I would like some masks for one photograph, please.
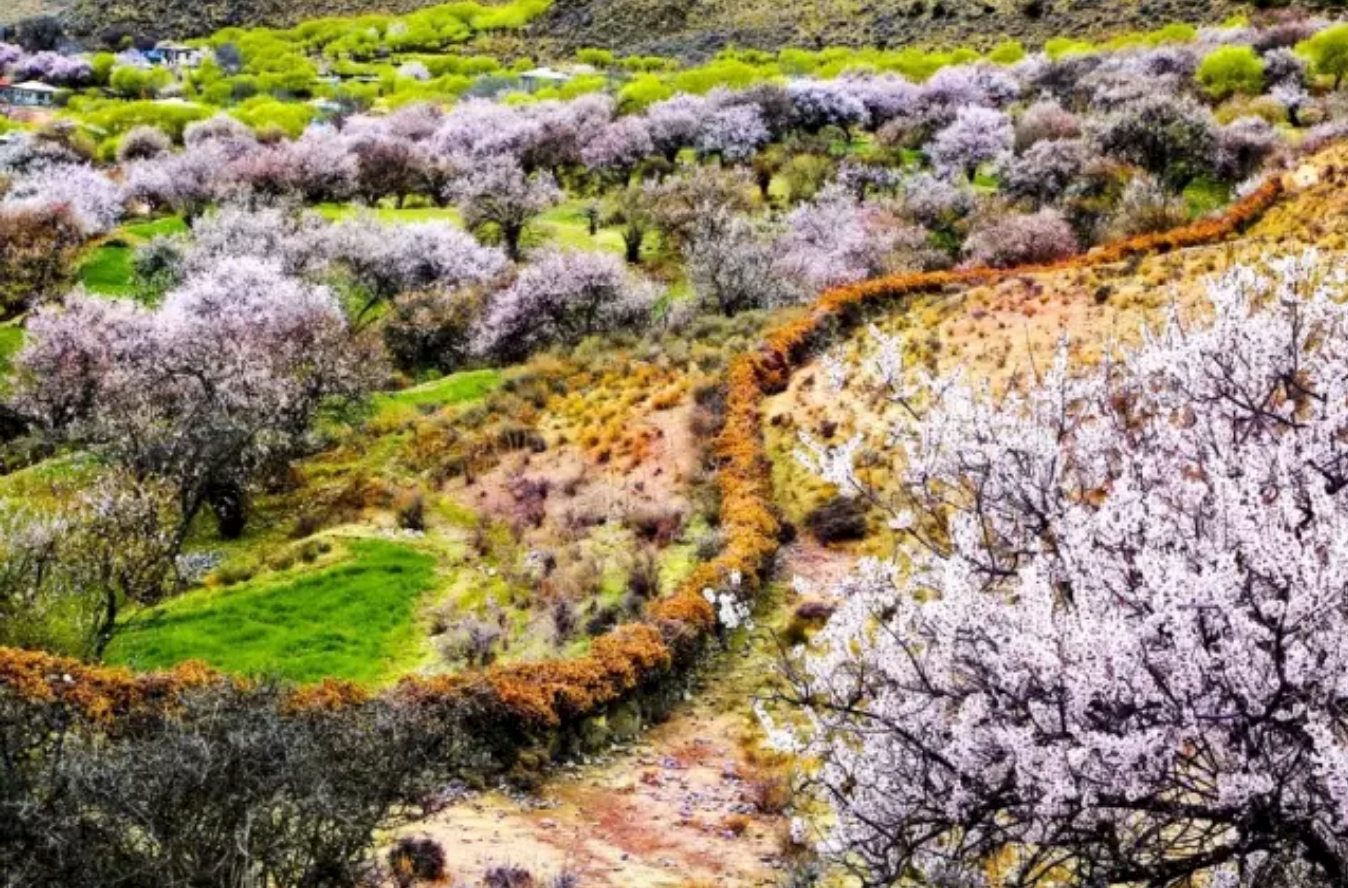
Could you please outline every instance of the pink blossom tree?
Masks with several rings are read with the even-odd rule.
[[[492,297],[475,335],[475,351],[505,360],[516,360],[548,345],[574,345],[587,336],[627,328],[639,328],[648,323],[659,292],[653,285],[633,273],[619,257],[607,253],[572,251],[548,251],[522,270],[514,283]]]
[[[526,174],[518,164],[508,160],[479,163],[450,187],[466,226],[479,235],[498,240],[512,261],[518,261],[522,255],[522,237],[533,219],[562,200],[562,193],[554,178],[548,173]]]
[[[796,303],[808,294],[798,282],[782,275],[777,266],[777,254],[773,240],[748,217],[722,209],[713,209],[702,215],[696,222],[684,247],[688,276],[698,300],[705,309],[718,311],[727,317],[743,311]]]
[[[199,215],[210,204],[227,196],[226,172],[232,159],[228,146],[220,142],[198,143],[184,152],[166,154],[152,160],[134,162],[126,168],[124,187],[128,199],[145,203],[153,208],[178,213],[190,219]]]
[[[1003,191],[1011,198],[1028,201],[1036,206],[1052,203],[1064,194],[1085,168],[1095,157],[1089,144],[1083,139],[1038,140],[1020,156],[1006,159],[1002,177]]]
[[[880,337],[871,371],[848,385],[881,387],[907,417],[892,429],[900,490],[877,491],[853,462],[860,440],[828,448],[807,439],[801,456],[846,496],[867,498],[903,536],[903,558],[867,561],[835,590],[841,604],[792,674],[790,697],[806,715],[802,731],[772,729],[776,740],[819,764],[803,779],[830,811],[823,849],[858,869],[869,884],[984,884],[993,860],[1004,885],[1115,884],[1250,886],[1341,883],[1348,879],[1348,749],[1344,709],[1348,460],[1342,431],[1348,421],[1348,310],[1343,273],[1312,253],[1234,270],[1209,285],[1214,317],[1189,324],[1176,317],[1122,357],[1073,373],[1063,350],[1041,380],[997,398],[959,376],[931,379],[907,364],[900,344]]]
[[[1014,267],[1018,265],[1048,263],[1066,258],[1079,252],[1080,245],[1073,228],[1063,215],[1055,209],[1046,208],[1030,214],[1009,214],[993,218],[973,228],[963,247],[966,266]]]
[[[299,139],[282,143],[278,146],[294,192],[308,203],[346,200],[354,193],[359,172],[358,160],[349,150],[338,132],[331,127],[316,126],[306,129]]]
[[[649,133],[656,151],[665,157],[668,161],[673,162],[680,151],[693,145],[705,119],[713,109],[711,104],[705,97],[681,94],[652,105],[646,110],[645,119]]]
[[[22,47],[15,44],[0,42],[0,72],[8,72],[24,57],[25,53]]]
[[[960,108],[954,120],[938,132],[925,150],[937,170],[948,176],[961,175],[972,181],[979,167],[985,164],[1004,160],[1009,153],[1013,142],[1013,128],[1006,114],[996,110],[979,106]]]
[[[369,319],[376,308],[407,292],[432,288],[450,290],[492,282],[506,271],[508,263],[501,249],[480,245],[471,235],[446,222],[431,221],[409,224],[385,224],[370,216],[362,216],[333,226],[321,235],[325,259],[344,271],[359,292],[358,303],[352,313],[352,322],[359,327]]]
[[[1065,109],[1055,101],[1041,101],[1028,106],[1015,122],[1015,149],[1020,152],[1026,151],[1038,142],[1054,140],[1075,139],[1082,135],[1082,124],[1078,116]]]
[[[903,247],[908,252],[922,249],[928,233],[918,226],[904,225],[886,210],[859,202],[847,191],[837,186],[828,187],[813,201],[793,209],[785,218],[786,231],[777,241],[777,267],[783,275],[799,281],[807,292],[819,292],[829,287],[855,282],[886,271],[897,259],[896,253]]]
[[[251,129],[235,118],[222,113],[202,121],[193,122],[187,125],[183,134],[184,144],[189,148],[195,148],[211,142],[235,143],[245,145],[255,144],[257,140]]]
[[[258,473],[284,462],[302,448],[313,420],[327,404],[361,395],[369,384],[375,363],[355,343],[332,293],[285,276],[274,263],[241,256],[221,263],[169,293],[158,309],[75,294],[61,307],[41,309],[28,324],[28,341],[16,360],[15,408],[58,437],[100,449],[139,478],[159,478],[172,485],[177,497],[179,546],[193,517],[207,504],[215,510],[223,534],[235,536],[244,528],[247,486]]]
[[[329,261],[328,226],[314,213],[287,206],[250,207],[237,203],[227,203],[195,220],[192,225],[190,242],[182,261],[184,274],[191,276],[209,273],[215,267],[234,259],[247,257],[274,263],[286,275],[297,277],[311,275],[321,270]]]
[[[584,165],[590,170],[618,184],[626,183],[638,165],[656,151],[645,120],[635,116],[626,116],[618,119],[604,126],[587,141],[582,149],[581,155]]]
[[[393,197],[400,208],[408,197],[417,192],[427,181],[426,169],[429,159],[423,147],[413,141],[383,133],[368,133],[347,138],[347,147],[355,160],[354,188],[359,197],[370,205],[377,204],[382,198]]]
[[[867,126],[871,122],[868,108],[850,82],[839,80],[816,80],[802,79],[793,81],[787,85],[787,92],[792,102],[794,123],[799,129],[815,134],[826,127],[837,127],[850,135],[853,129]]]
[[[725,163],[740,163],[749,159],[769,141],[769,133],[757,105],[736,105],[715,110],[702,119],[692,145],[702,158],[714,157]]]
[[[37,80],[53,85],[74,87],[86,84],[92,79],[92,69],[89,62],[82,58],[51,51],[43,51],[16,60],[10,66],[14,76],[22,80],[30,79]]]
[[[530,124],[518,110],[488,100],[470,99],[457,105],[445,115],[430,142],[433,151],[440,156],[458,160],[487,159],[517,158],[529,135]]]
[[[1257,173],[1280,146],[1279,135],[1268,122],[1259,117],[1241,117],[1217,130],[1215,171],[1218,176],[1229,182],[1240,182]]]
[[[87,164],[62,164],[38,165],[13,180],[0,206],[37,207],[65,207],[85,237],[92,237],[110,230],[124,214],[123,190],[101,171]]]
[[[153,160],[172,151],[173,143],[169,136],[160,128],[150,125],[136,126],[126,133],[118,142],[117,159],[119,163],[124,164],[144,160]]]
[[[877,130],[891,121],[902,118],[916,118],[920,112],[923,88],[904,78],[892,75],[877,77],[860,78],[844,81],[866,108],[870,127]]]

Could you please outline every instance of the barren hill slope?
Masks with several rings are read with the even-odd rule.
[[[1116,4],[1093,0],[556,0],[551,10],[529,27],[529,36],[545,55],[594,45],[625,53],[700,57],[730,45],[767,49],[794,46],[811,48],[829,45],[879,46],[972,44],[981,47],[1011,36],[1032,45],[1056,36],[1103,35],[1119,31],[1153,28],[1167,22],[1215,23],[1250,6],[1231,0],[1125,0]],[[381,12],[398,14],[433,4],[434,0],[99,0],[11,0],[0,5],[0,22],[16,20],[42,11],[61,12],[76,33],[95,34],[115,25],[158,37],[200,36],[222,27],[259,25],[290,26],[315,17]]]
[[[790,0],[558,0],[534,28],[561,48],[600,46],[631,52],[667,55],[702,55],[732,45],[766,49],[794,46],[813,48],[836,45],[895,47],[911,44],[988,46],[1010,36],[1034,45],[1056,36],[1092,35],[1096,37],[1115,31],[1149,29],[1166,22],[1215,23],[1245,6],[1226,0],[1125,0],[1119,3],[1100,3],[1089,0]]]

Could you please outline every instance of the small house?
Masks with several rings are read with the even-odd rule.
[[[162,59],[165,65],[178,68],[194,68],[199,66],[203,60],[203,53],[201,49],[174,42],[164,41],[156,45],[155,49]]]
[[[0,104],[5,104],[22,107],[49,107],[55,105],[58,88],[38,81],[29,81],[17,84],[11,84],[6,81],[0,80]]]
[[[561,86],[572,79],[571,75],[549,68],[544,67],[531,70],[520,74],[519,78],[526,91],[533,92],[542,89]]]

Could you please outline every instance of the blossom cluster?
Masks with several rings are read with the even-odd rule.
[[[881,884],[917,869],[933,880],[979,880],[992,856],[1021,884],[1048,884],[1068,870],[1107,884],[1204,877],[1222,884],[1265,884],[1274,872],[1302,872],[1309,883],[1336,879],[1348,863],[1348,753],[1342,707],[1348,652],[1343,644],[1348,556],[1348,459],[1343,431],[1348,421],[1348,274],[1311,251],[1235,269],[1210,282],[1211,318],[1172,318],[1135,348],[1092,369],[1069,369],[1066,346],[1039,382],[995,399],[985,387],[904,368],[897,342],[882,342],[876,377],[913,418],[892,429],[901,494],[870,490],[851,469],[851,452],[816,448],[809,458],[831,482],[886,507],[904,536],[903,559],[867,561],[834,591],[842,603],[793,677],[794,695],[809,723],[792,738],[821,767],[811,774],[833,814],[824,848],[860,866]]]

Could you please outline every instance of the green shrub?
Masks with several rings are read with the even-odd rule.
[[[1234,94],[1256,95],[1262,92],[1264,84],[1264,64],[1253,48],[1248,46],[1226,46],[1215,50],[1204,57],[1196,73],[1197,80],[1214,99],[1223,100]]]
[[[1313,73],[1318,76],[1331,78],[1335,89],[1339,88],[1348,70],[1348,24],[1341,24],[1321,31],[1297,46],[1297,52],[1310,62]]]

